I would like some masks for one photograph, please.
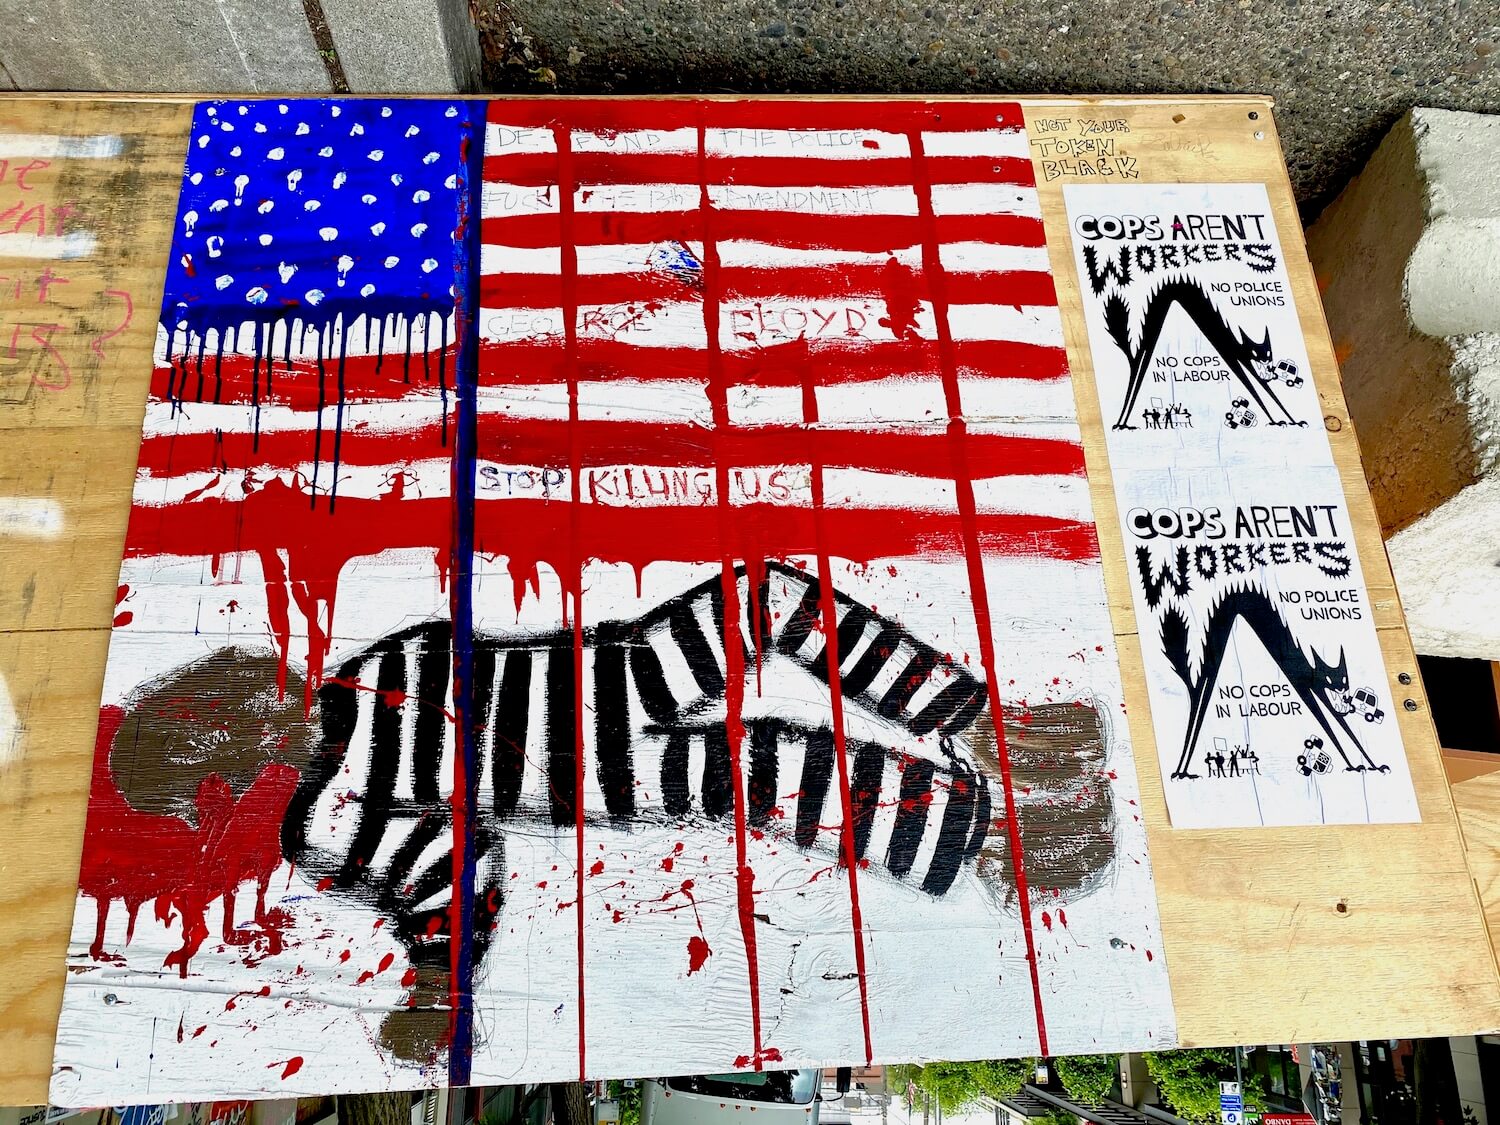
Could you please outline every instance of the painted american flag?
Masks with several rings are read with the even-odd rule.
[[[89,830],[54,1096],[61,1104],[197,1096],[200,1074],[247,1094],[712,1071],[1164,1044],[1172,1025],[1140,828],[1109,619],[1043,222],[1019,106],[995,102],[338,99],[203,103],[194,110],[106,679]],[[228,733],[222,698],[181,702],[205,661],[229,661],[254,683],[263,653],[275,676],[249,710],[264,769],[231,785],[229,832],[204,810],[185,839],[230,872],[158,863],[147,841],[189,831],[133,790],[150,724]],[[175,1049],[143,1055],[128,1029],[146,1018],[186,1028]],[[127,1019],[103,1031],[92,1016],[105,988],[132,997]],[[164,965],[193,987],[155,988]],[[274,801],[250,783],[296,784]]]

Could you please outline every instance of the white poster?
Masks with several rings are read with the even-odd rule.
[[[1413,821],[1419,817],[1338,473],[1335,469],[1267,193],[1262,184],[1065,186],[1069,224],[1120,517],[1169,812],[1177,828]]]
[[[1395,715],[1397,707],[1383,663],[1337,472],[1331,468],[1289,471],[1270,481],[1238,470],[1138,471],[1115,476],[1163,781],[1172,822],[1178,828],[1401,822],[1420,820]]]
[[[1319,402],[1265,188],[1260,184],[1201,185],[1069,186],[1064,189],[1092,356],[1112,465],[1116,470],[1148,466],[1331,463]]]

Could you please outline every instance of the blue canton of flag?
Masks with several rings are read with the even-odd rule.
[[[455,230],[460,215],[465,135],[476,135],[467,102],[347,99],[200,103],[196,109],[162,311],[165,329],[188,329],[187,347],[200,347],[206,330],[234,330],[247,322],[264,325],[299,319],[309,327],[349,324],[357,317],[449,315],[454,307]]]

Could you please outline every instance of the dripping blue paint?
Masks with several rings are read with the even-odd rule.
[[[482,137],[474,103],[413,100],[298,99],[285,101],[209,102],[196,106],[161,317],[168,341],[169,397],[178,410],[187,402],[220,401],[223,356],[242,350],[252,357],[251,404],[258,447],[260,408],[273,391],[275,378],[296,378],[295,360],[315,362],[319,389],[314,461],[331,456],[336,472],[345,398],[344,371],[351,335],[381,364],[388,337],[402,342],[401,378],[409,383],[414,348],[429,384],[435,358],[446,445],[450,318],[455,308],[455,274],[463,259],[455,243],[464,173],[464,139]],[[332,449],[325,450],[321,408],[336,405]]]

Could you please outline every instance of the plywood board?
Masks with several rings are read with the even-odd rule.
[[[1027,125],[1067,341],[1130,723],[1142,777],[1141,812],[1156,872],[1165,951],[1180,1036],[1190,1044],[1470,1032],[1496,1024],[1496,976],[1422,696],[1398,677],[1416,672],[1372,515],[1265,101],[1098,100],[1028,101]],[[1059,188],[1066,182],[1093,182],[1102,171],[1149,181],[1266,183],[1284,247],[1331,446],[1350,504],[1360,554],[1422,818],[1419,825],[1190,832],[1170,829],[1163,807],[1115,511]],[[47,390],[56,375],[30,376],[25,402],[1,410],[7,428],[27,429],[29,453],[7,442],[0,494],[60,504],[63,534],[41,534],[57,518],[47,506],[17,506],[32,531],[0,542],[34,586],[25,603],[3,604],[1,665],[22,733],[4,783],[31,882],[14,894],[52,905],[51,912],[5,910],[6,949],[23,949],[22,971],[7,974],[0,1030],[15,1068],[0,1096],[41,1101],[60,990],[108,625],[115,611],[115,574],[150,363],[148,335],[128,329],[114,340],[136,339],[133,362],[108,367],[110,379]],[[23,135],[128,136],[118,158],[77,157],[98,178],[88,191],[138,208],[122,225],[119,257],[99,253],[77,267],[97,291],[71,322],[94,330],[68,346],[84,371],[96,337],[114,329],[106,290],[126,291],[144,308],[159,299],[191,109],[173,102],[9,101],[5,127]],[[108,195],[109,158],[131,167],[136,190]],[[1439,957],[1425,935],[1440,918],[1450,939]],[[1094,161],[1085,177],[1076,152]],[[18,299],[3,306],[19,322]]]

